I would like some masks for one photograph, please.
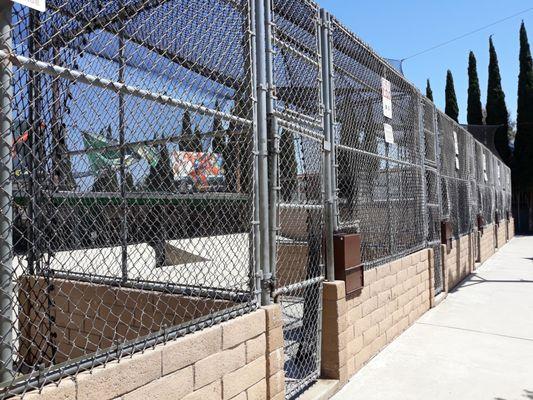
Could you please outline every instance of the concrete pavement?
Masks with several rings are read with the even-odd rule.
[[[474,274],[457,287],[441,304],[427,313],[359,371],[333,399],[376,400],[438,400],[463,399],[504,400],[533,399],[533,237],[516,237],[476,270]]]

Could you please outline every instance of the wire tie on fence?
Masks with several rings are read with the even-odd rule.
[[[0,50],[2,50],[5,54],[5,58],[10,61],[11,61],[12,64],[17,66],[18,67],[22,67],[22,64],[17,57],[15,53],[13,53],[11,49],[9,49],[6,45],[2,45],[1,47],[0,45]]]

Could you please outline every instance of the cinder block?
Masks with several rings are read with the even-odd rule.
[[[266,357],[262,357],[237,370],[225,375],[223,378],[223,399],[229,399],[244,391],[266,377]]]
[[[210,383],[219,379],[224,375],[244,366],[246,363],[246,345],[243,343],[234,348],[225,350],[221,352],[211,355],[195,363],[194,374],[194,386],[195,390],[200,388]]]
[[[386,310],[385,306],[383,306],[373,311],[371,315],[372,325],[377,325],[384,319],[386,314]]]
[[[284,348],[279,348],[270,353],[267,358],[267,370],[266,375],[267,377],[271,376],[275,374],[284,368]]]
[[[384,306],[385,305],[390,301],[392,296],[391,293],[391,289],[388,289],[378,294],[378,307]]]
[[[112,399],[120,396],[133,390],[144,386],[161,377],[161,350],[149,350],[142,354],[136,354],[131,358],[122,359],[118,362],[109,363],[106,367],[99,367],[89,372],[85,372],[78,374],[76,379],[78,392],[77,398],[81,400],[101,400]]]
[[[266,316],[266,329],[269,330],[276,328],[281,327],[283,322],[282,317],[282,312],[280,304],[272,304],[267,306],[261,307],[265,310]]]
[[[398,280],[397,279],[397,275],[395,274],[391,274],[386,277],[385,278],[385,289],[389,289],[393,287],[397,284]]]
[[[352,357],[356,355],[363,347],[363,336],[361,335],[356,335],[347,345],[346,351],[350,357]]]
[[[383,264],[385,265],[381,265],[376,268],[377,280],[383,279],[391,274],[391,271],[390,264]]]
[[[346,366],[348,378],[349,378],[355,374],[356,370],[355,361],[355,357],[351,357],[347,362]]]
[[[386,334],[386,338],[388,343],[392,342],[399,334],[399,327],[397,324],[394,324],[387,330]]]
[[[377,309],[378,304],[377,299],[377,297],[371,297],[362,303],[362,312],[363,316],[369,315],[371,313],[376,309]]]
[[[283,347],[284,343],[284,341],[283,332],[281,327],[279,327],[269,331],[266,336],[267,348],[266,347],[267,352],[271,352],[279,348]]]
[[[373,355],[371,347],[371,345],[367,345],[369,346],[364,346],[358,354],[356,354],[355,358],[356,370],[359,370]]]
[[[252,386],[246,391],[247,395],[247,400],[265,400],[268,398],[267,395],[267,386],[265,378],[254,385]]]
[[[379,334],[381,335],[385,333],[393,324],[393,319],[392,315],[388,315],[387,317],[382,320],[379,324]]]
[[[364,279],[365,285],[371,285],[375,282],[377,281],[377,273],[376,268],[374,268],[364,271]]]
[[[379,326],[377,325],[373,325],[363,333],[363,344],[365,347],[369,345],[378,337],[379,333]]]
[[[378,353],[387,344],[386,335],[385,333],[384,333],[380,335],[372,342],[371,347],[372,354],[374,355]]]
[[[57,385],[53,383],[46,385],[39,394],[38,390],[31,391],[26,393],[23,398],[30,400],[76,400],[76,387],[73,379],[64,379]],[[22,399],[22,397],[11,398],[14,399]]]
[[[391,261],[390,268],[391,274],[396,274],[400,271],[402,270],[402,261],[403,260],[399,259],[392,262]]]
[[[221,324],[222,330],[222,348],[227,349],[244,342],[265,332],[266,324],[266,319],[264,310],[258,310],[256,311],[241,317],[236,318],[230,321],[225,322]]]
[[[254,360],[258,358],[262,355],[266,355],[266,335],[262,334],[257,337],[249,340],[246,343],[246,363],[249,363]]]
[[[220,400],[222,397],[222,384],[220,379],[191,393],[185,396],[182,400]]]
[[[138,389],[123,395],[122,400],[143,400],[147,399],[156,400],[164,400],[172,398],[179,399],[193,392],[193,367],[190,366],[170,374],[150,383],[150,384],[143,386]]]
[[[402,270],[401,270],[396,274],[397,284],[403,284],[408,278],[408,267],[405,267],[405,269],[402,263]]]
[[[165,345],[162,349],[162,361],[163,375],[176,371],[218,352],[221,350],[221,344],[222,332],[220,324],[185,336]]]
[[[276,398],[280,394],[285,395],[285,378],[284,371],[282,370],[277,373],[267,378],[267,394],[269,399]]]
[[[416,270],[417,274],[420,274],[424,272],[425,270],[426,272],[428,268],[427,259],[426,261],[422,261],[417,264],[417,268]]]
[[[324,282],[323,287],[323,300],[330,300],[335,301],[346,297],[345,290],[345,283],[342,281],[335,281],[331,282]]]
[[[360,322],[353,326],[355,327],[354,333],[360,332],[361,333],[369,329],[372,324],[372,318],[371,314],[369,314],[360,319]]]
[[[323,302],[323,314],[328,316],[329,317],[333,318],[333,317],[337,318],[345,314],[347,310],[346,306],[346,302],[341,300],[337,301],[331,301],[327,300]]]

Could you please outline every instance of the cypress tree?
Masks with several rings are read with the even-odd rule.
[[[445,113],[454,120],[458,123],[459,110],[455,90],[454,86],[453,75],[449,69],[447,72],[445,92]]]
[[[501,79],[497,55],[491,36],[489,40],[489,72],[487,93],[486,114],[486,125],[500,125],[495,133],[494,142],[496,149],[505,163],[509,165],[511,158],[511,153],[508,140],[509,116],[505,101],[505,96],[501,84]]]
[[[192,149],[191,142],[193,135],[192,125],[190,113],[186,110],[183,115],[182,120],[182,124],[181,135],[184,139],[179,140],[179,150],[188,152],[193,151]]]
[[[431,88],[429,79],[427,79],[426,90],[426,97],[433,102],[434,101],[433,97],[433,93]]]
[[[225,135],[223,131],[222,121],[219,116],[214,116],[213,120],[212,131],[213,137],[211,143],[212,153],[222,154],[225,146]],[[215,108],[218,112],[219,106],[217,101]]]
[[[247,138],[251,137],[251,133],[248,128],[239,123],[231,120],[226,131],[228,139],[223,151],[224,169],[226,180],[226,184],[228,192],[242,192],[247,193],[251,190],[253,175],[251,155],[253,143]],[[250,105],[245,95],[236,92],[236,97],[230,114],[244,118],[250,118],[251,112]]]
[[[520,69],[518,85],[517,129],[514,146],[514,151],[513,176],[516,189],[520,191],[533,191],[533,65],[529,42],[525,26],[522,21],[520,32]]]
[[[203,150],[203,146],[202,133],[199,127],[200,126],[196,126],[192,140],[190,141],[191,145],[191,151],[196,152],[202,152]]]
[[[483,125],[483,116],[481,100],[481,95],[478,76],[476,59],[474,54],[471,50],[469,54],[468,73],[469,82],[468,91],[467,120],[468,125]]]
[[[154,166],[150,166],[150,170],[146,180],[146,190],[153,192],[174,192],[174,187],[173,172],[172,170],[169,152],[166,144],[159,146],[159,158],[157,164]]]

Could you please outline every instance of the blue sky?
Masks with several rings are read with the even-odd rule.
[[[430,0],[390,0],[372,1],[318,0],[318,3],[332,13],[363,40],[371,45],[382,57],[400,59],[533,6],[532,0],[448,0],[444,1]],[[533,10],[491,27],[443,47],[404,62],[403,69],[406,77],[425,93],[426,78],[430,79],[436,105],[444,111],[444,88],[447,68],[452,71],[460,109],[459,122],[466,122],[467,80],[468,51],[472,50],[476,55],[482,95],[482,103],[485,105],[488,61],[488,37],[492,35],[497,50],[507,106],[514,120],[516,112],[516,100],[518,69],[519,27],[521,20],[525,21],[531,43],[533,41]]]

